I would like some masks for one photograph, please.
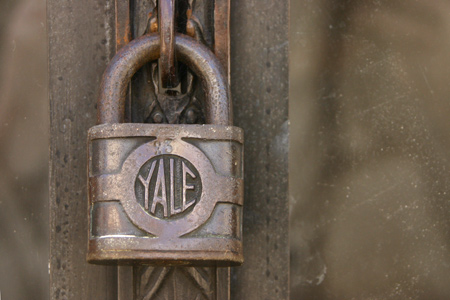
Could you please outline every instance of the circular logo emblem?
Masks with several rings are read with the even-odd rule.
[[[202,184],[200,174],[191,162],[177,155],[164,154],[153,157],[142,165],[135,180],[135,193],[137,201],[147,213],[160,219],[176,219],[182,217],[192,211],[195,206],[200,200],[202,192]]]

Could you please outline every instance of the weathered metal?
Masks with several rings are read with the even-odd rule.
[[[165,277],[146,275],[155,274],[165,268],[133,267],[98,266],[86,263],[85,250],[87,246],[87,201],[79,201],[87,198],[85,165],[87,157],[85,144],[87,131],[95,122],[96,93],[102,73],[116,50],[116,36],[126,24],[130,24],[131,37],[142,36],[147,25],[149,12],[154,8],[154,1],[116,0],[116,11],[112,1],[93,1],[83,0],[71,1],[48,0],[49,61],[51,136],[50,142],[51,166],[49,210],[51,218],[50,271],[51,299],[144,299],[199,299],[204,300],[255,299],[288,299],[288,258],[287,144],[286,135],[288,75],[287,61],[288,1],[279,1],[274,5],[263,5],[257,0],[231,2],[232,17],[228,26],[232,33],[231,44],[232,88],[235,124],[246,130],[245,146],[246,156],[257,159],[246,160],[245,177],[244,238],[245,264],[238,268],[226,268],[198,268],[202,275],[197,278],[198,283],[191,277],[184,276],[188,271],[181,267],[176,268]],[[193,5],[193,14],[200,22],[207,45],[219,58],[216,34],[220,20],[217,15],[218,0],[196,0]],[[143,122],[145,108],[154,101],[153,85],[143,68],[133,79],[131,93],[132,106],[130,112],[130,122]],[[158,293],[152,295],[150,289],[158,284]],[[204,282],[209,282],[212,289],[203,290]],[[224,52],[226,56],[224,67],[228,64],[230,52]],[[232,278],[232,295],[230,296],[230,278]],[[203,103],[203,97],[200,92],[197,97]],[[139,272],[145,268],[149,272]]]
[[[115,13],[116,11],[115,20],[116,25],[115,28],[115,46],[116,52],[122,47],[129,43],[132,38],[131,30],[130,9],[130,5],[129,1],[115,1]]]
[[[154,96],[157,98],[147,107],[148,115],[145,122],[160,124],[160,123],[177,124],[204,124],[204,119],[202,111],[202,106],[195,96],[196,88],[198,86],[197,81],[198,81],[191,72],[187,72],[184,81],[183,93],[178,92],[181,89],[173,90],[166,90],[159,85],[160,79],[158,78],[158,74],[156,64],[151,64],[150,69],[152,82],[154,86]]]
[[[162,272],[162,267],[134,267],[134,272],[129,271],[131,267],[118,266],[118,285],[119,299],[175,299],[201,299],[228,300],[230,295],[230,268],[202,268],[197,270],[203,274],[194,280],[183,267],[177,267],[171,272]],[[205,124],[204,109],[205,97],[198,81],[189,71],[184,77],[182,64],[180,68],[179,79],[183,81],[182,93],[177,95],[178,101],[164,93],[159,92],[158,71],[154,71],[156,63],[145,65],[133,78],[133,82],[130,86],[133,106],[127,111],[131,113],[125,117],[134,122],[163,123],[182,123]],[[198,0],[178,0],[177,31],[182,33],[186,29],[186,33],[209,47],[221,61],[228,77],[229,71],[229,48],[225,49],[218,47],[219,39],[223,41],[222,45],[229,45],[229,0],[212,1]],[[116,0],[116,8],[122,7],[124,2],[132,7],[130,16],[125,16],[131,18],[131,30],[134,37],[141,36],[143,32],[158,32],[158,26],[156,1]],[[128,23],[124,20],[116,20],[116,32],[124,31],[123,25]],[[214,33],[219,28],[226,28],[220,35]],[[154,290],[147,287],[158,287],[157,295],[152,294]],[[115,16],[123,16],[123,12],[118,11]],[[212,288],[205,289],[205,282]],[[130,280],[130,273],[134,274]],[[183,20],[187,15],[187,21]],[[184,13],[187,5],[186,15]],[[132,285],[127,284],[131,281]]]
[[[226,70],[226,73],[228,77],[228,81],[231,81],[229,76],[230,72],[230,0],[215,0],[214,3],[214,52]]]
[[[124,119],[125,99],[128,84],[133,74],[145,64],[159,58],[160,52],[160,44],[159,35],[146,35],[136,39],[131,43],[121,49],[112,60],[104,74],[100,90],[100,94],[98,104],[98,124],[111,123],[122,123]],[[232,110],[226,78],[222,67],[212,52],[205,46],[193,39],[183,35],[177,34],[176,43],[177,57],[188,64],[190,68],[200,79],[204,83],[208,100],[205,104],[205,115],[207,124],[226,125],[232,124]],[[132,55],[128,54],[133,51]]]
[[[222,266],[239,265],[243,262],[242,249],[243,159],[243,133],[241,129],[227,125],[231,123],[231,108],[228,87],[221,64],[207,47],[186,36],[177,35],[176,44],[178,58],[189,66],[203,82],[208,99],[206,107],[206,120],[215,125],[184,125],[122,124],[126,91],[129,81],[134,73],[144,64],[158,58],[160,45],[158,35],[154,34],[138,38],[122,48],[113,59],[104,74],[98,102],[98,125],[89,130],[89,194],[90,220],[88,261],[95,263],[143,263],[157,265],[207,265]]]
[[[160,56],[158,66],[161,87],[166,88],[175,88],[179,85],[177,65],[175,51],[175,0],[158,0],[158,26],[161,44],[160,49]]]

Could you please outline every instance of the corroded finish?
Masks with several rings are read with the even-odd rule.
[[[98,124],[109,123],[122,123],[124,118],[125,98],[128,84],[132,76],[145,64],[159,58],[160,54],[160,40],[158,34],[149,34],[136,39],[131,42],[119,50],[110,63],[103,76],[98,103]],[[205,46],[199,43],[194,39],[184,35],[176,34],[176,53],[179,60],[187,64],[190,68],[202,81],[206,91],[208,100],[205,104],[206,123],[211,124],[224,125],[228,125],[232,123],[232,119],[231,102],[225,74],[222,66],[213,53]]]
[[[162,88],[174,88],[178,86],[177,66],[175,56],[175,0],[159,0],[158,3],[158,26],[161,44],[161,54],[159,60],[159,70]]]
[[[94,263],[117,263],[121,264],[138,263],[169,266],[178,265],[225,266],[240,265],[243,261],[242,232],[243,178],[243,132],[239,127],[225,126],[231,122],[231,109],[227,82],[219,61],[208,49],[189,37],[177,35],[177,55],[202,79],[209,99],[206,106],[206,120],[219,125],[122,124],[126,89],[131,77],[144,63],[157,59],[160,39],[157,35],[147,35],[123,47],[113,59],[104,74],[98,104],[98,125],[89,130],[89,225],[88,261]]]
[[[139,260],[154,264],[234,265],[242,263],[241,218],[243,201],[242,156],[243,133],[241,129],[229,126],[205,125],[184,125],[180,126],[145,124],[106,124],[93,127],[89,132],[90,155],[89,174],[91,226],[88,258],[90,262],[103,263],[113,261],[128,263]],[[194,194],[196,187],[189,190],[188,186],[192,184],[194,176],[201,180],[201,194],[193,205],[185,209],[182,195],[189,193]],[[180,175],[191,178],[188,184],[174,184],[174,156],[184,159],[178,163],[187,169]],[[147,178],[146,203],[136,195],[139,186],[144,186]],[[141,170],[149,161],[151,166],[143,175]],[[159,169],[156,162],[151,163],[154,158],[159,161]],[[189,162],[189,166],[185,166],[184,161]],[[163,166],[165,156],[166,167]],[[171,168],[167,162],[172,162]]]

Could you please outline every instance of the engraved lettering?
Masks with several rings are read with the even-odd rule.
[[[164,160],[161,158],[159,161],[159,167],[157,177],[157,179],[154,192],[153,201],[151,209],[151,211],[154,215],[156,209],[156,205],[160,203],[163,207],[164,213],[164,217],[168,216],[167,206],[166,189],[165,181],[164,164]],[[160,190],[161,192],[161,198],[159,195]]]
[[[138,178],[144,186],[144,193],[145,204],[144,206],[147,211],[149,207],[148,201],[149,197],[148,198],[149,188],[149,184],[155,167],[156,161],[153,161],[152,165],[151,163],[151,168],[148,174],[146,179],[144,179],[140,174]]]
[[[180,213],[185,209],[177,208],[175,207],[174,186],[174,159],[171,158],[170,161],[170,202],[171,214],[176,214]]]
[[[189,174],[194,180],[196,177],[193,173],[186,165],[183,161],[182,163],[183,183],[183,196],[182,209],[183,211],[190,207],[193,203],[194,204],[195,199],[192,201],[188,203],[187,204],[186,197],[186,191],[194,189],[195,187],[191,185],[187,185],[186,178],[186,174]]]
[[[176,215],[181,215],[188,211],[200,201],[202,187],[200,175],[192,163],[181,157],[169,154],[163,154],[152,158],[142,166],[137,176],[135,185],[136,199],[141,206],[150,214],[159,218],[170,218]]]

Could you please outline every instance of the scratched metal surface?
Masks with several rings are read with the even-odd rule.
[[[291,87],[290,118],[291,122],[290,181],[292,201],[291,222],[291,299],[450,299],[450,155],[448,150],[450,146],[450,87],[448,83],[450,76],[449,1],[416,0],[348,1],[321,0],[317,1],[292,1],[291,24]]]

